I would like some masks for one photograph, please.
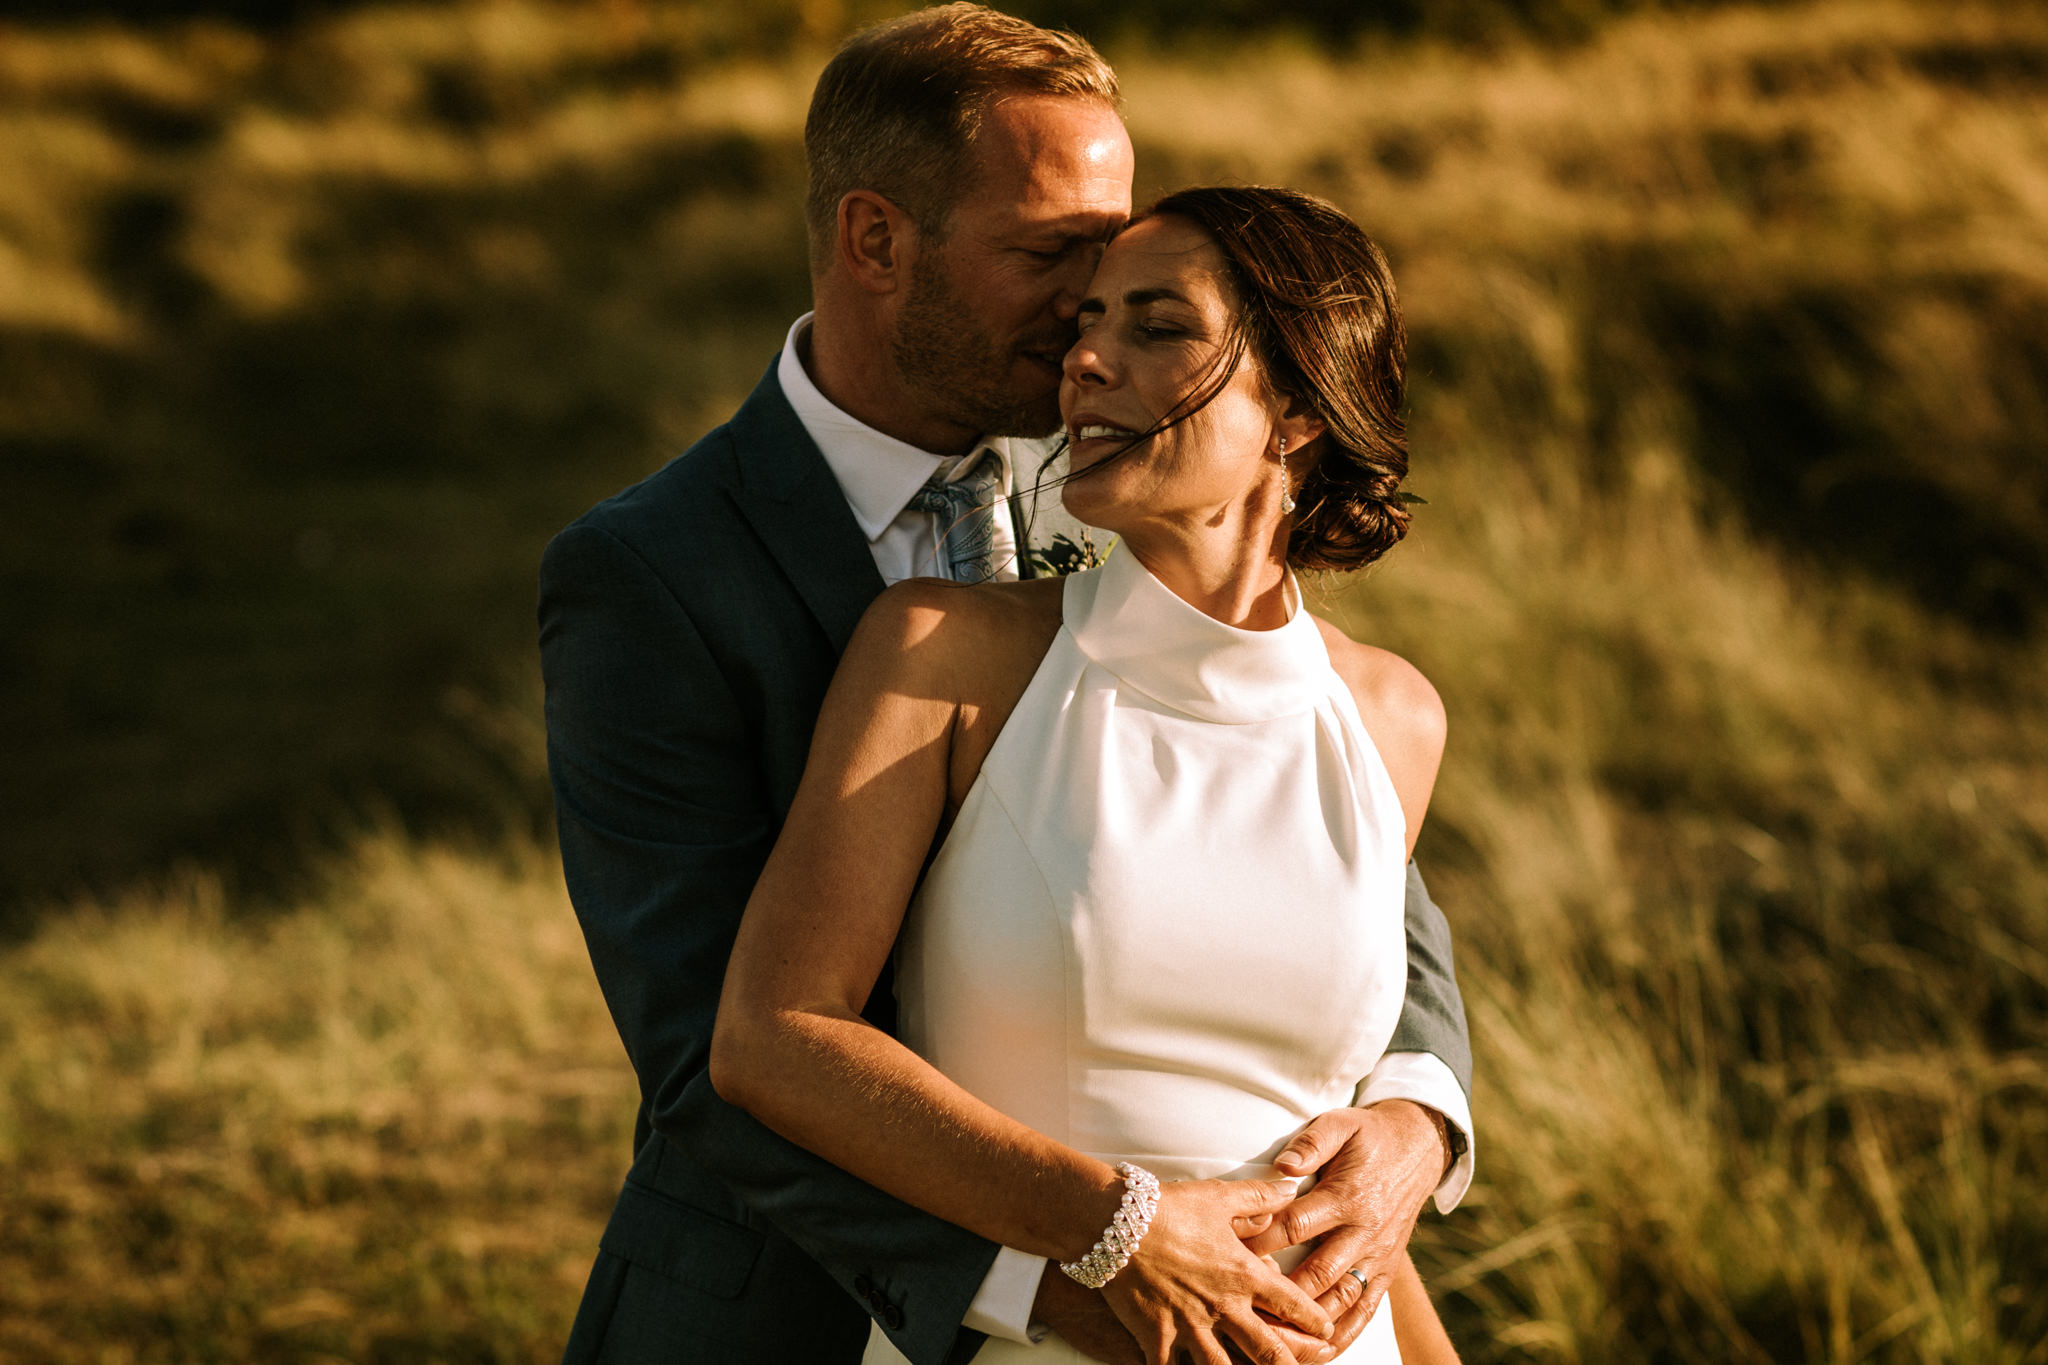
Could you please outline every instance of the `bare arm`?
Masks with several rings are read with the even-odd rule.
[[[790,796],[777,790],[780,763],[765,756],[773,734],[809,736],[835,651],[820,637],[810,659],[796,646],[779,645],[759,664],[793,671],[784,697],[766,700],[759,728],[750,718],[743,677],[721,667],[722,642],[707,638],[674,581],[685,566],[649,556],[646,517],[612,508],[557,535],[542,561],[539,613],[548,738],[564,873],[599,982],[641,1086],[642,1113],[680,1165],[700,1170],[791,1239],[857,1298],[857,1285],[878,1285],[905,1311],[890,1336],[913,1361],[934,1365],[970,1348],[960,1321],[998,1250],[992,1243],[897,1200],[779,1137],[714,1095],[706,1071],[722,974],[746,903]],[[684,1224],[632,1216],[636,1196],[623,1205],[612,1239],[623,1256],[657,1254],[655,1231]],[[749,582],[705,590],[702,597],[772,613],[792,605],[749,575]],[[721,521],[685,499],[664,495],[663,528],[690,541]]]
[[[1388,1293],[1398,1348],[1404,1365],[1458,1365],[1459,1359],[1410,1257],[1403,1255]]]
[[[972,591],[913,581],[884,593],[855,633],[821,712],[808,767],[783,832],[754,891],[726,975],[709,1065],[716,1089],[784,1136],[918,1207],[1020,1250],[1068,1261],[1084,1256],[1115,1213],[1123,1188],[1110,1166],[1059,1143],[987,1106],[859,1014],[898,932],[927,851],[947,810],[955,743],[983,691],[988,621]],[[1208,1182],[1171,1186],[1138,1255],[1104,1293],[1151,1359],[1163,1361],[1175,1350],[1221,1362],[1218,1326],[1259,1362],[1294,1359],[1254,1310],[1262,1309],[1321,1336],[1330,1320],[1308,1295],[1244,1249],[1231,1220],[1261,1216],[1287,1202],[1284,1182]]]

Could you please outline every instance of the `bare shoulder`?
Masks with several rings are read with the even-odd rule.
[[[946,782],[949,811],[958,808],[997,735],[1044,658],[1060,626],[1063,591],[1058,579],[964,585],[942,580],[914,579],[890,587],[870,606],[846,652],[832,686],[857,696],[894,699],[892,705],[908,707],[951,734]]]
[[[1447,730],[1446,712],[1438,692],[1417,667],[1391,651],[1357,642],[1327,621],[1317,618],[1335,672],[1347,683],[1357,703],[1360,716],[1393,781],[1407,816],[1410,851],[1425,815],[1443,753]]]
[[[867,609],[847,649],[841,668],[876,669],[893,678],[966,683],[992,663],[1004,673],[1011,655],[1041,657],[1060,624],[1061,596],[1058,579],[969,585],[933,578],[914,578],[887,587]]]
[[[1355,641],[1330,622],[1318,618],[1334,670],[1348,683],[1362,713],[1381,719],[1407,741],[1431,746],[1440,751],[1448,728],[1445,708],[1435,687],[1418,668],[1392,651]]]
[[[1050,635],[1059,625],[1062,595],[1059,579],[964,584],[936,578],[909,578],[886,588],[867,609],[859,630],[884,635],[894,642],[921,642],[942,634],[968,639],[1038,629]]]

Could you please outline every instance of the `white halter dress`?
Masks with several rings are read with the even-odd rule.
[[[1316,1114],[1348,1104],[1390,1040],[1405,994],[1405,820],[1393,785],[1311,616],[1298,609],[1281,629],[1248,632],[1216,621],[1171,593],[1127,549],[1064,582],[1063,626],[991,750],[909,911],[896,954],[902,1040],[965,1089],[1035,1129],[1108,1162],[1132,1160],[1166,1180],[1273,1176],[1272,1158]],[[976,1365],[1083,1361],[1055,1336],[1033,1348],[991,1338]],[[1399,1360],[1385,1306],[1343,1359],[1356,1365]],[[876,1328],[867,1361],[903,1360]]]

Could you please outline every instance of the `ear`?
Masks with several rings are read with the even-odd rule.
[[[1283,394],[1281,411],[1275,416],[1273,434],[1276,445],[1281,438],[1285,438],[1288,459],[1291,464],[1295,456],[1324,434],[1327,425],[1306,402],[1297,396]]]
[[[841,266],[861,289],[874,294],[894,293],[905,284],[916,244],[916,228],[907,215],[887,198],[870,190],[853,190],[843,196],[838,206],[836,226],[836,253]]]

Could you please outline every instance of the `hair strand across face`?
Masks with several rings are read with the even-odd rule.
[[[1324,434],[1305,449],[1314,456],[1302,475],[1287,560],[1298,569],[1339,571],[1359,568],[1381,557],[1406,534],[1411,517],[1399,486],[1408,469],[1405,423],[1405,337],[1390,269],[1379,247],[1342,211],[1316,196],[1276,187],[1199,187],[1170,194],[1136,216],[1131,225],[1156,217],[1179,217],[1205,232],[1224,256],[1235,315],[1214,367],[1160,419],[1112,454],[1058,480],[1085,478],[1197,413],[1221,393],[1248,354],[1274,394],[1295,399],[1324,423]]]

